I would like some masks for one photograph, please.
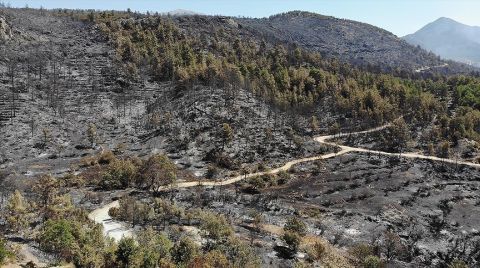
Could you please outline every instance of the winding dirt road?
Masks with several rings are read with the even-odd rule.
[[[400,156],[405,158],[418,159],[423,159],[442,162],[446,163],[450,163],[460,165],[464,165],[477,168],[480,168],[480,164],[465,161],[461,161],[454,159],[442,158],[433,156],[429,156],[417,153],[408,152],[400,154],[398,153],[390,153],[382,151],[379,151],[356,147],[352,147],[338,144],[333,142],[327,142],[331,139],[353,135],[366,134],[382,130],[390,126],[390,123],[379,127],[364,131],[348,133],[341,133],[336,135],[320,136],[313,139],[320,143],[328,145],[340,147],[341,151],[337,154],[343,154],[347,152],[355,152],[375,154],[379,155],[394,156]]]
[[[337,156],[353,152],[366,153],[389,156],[401,156],[397,153],[392,153],[342,145],[328,141],[336,138],[354,135],[366,134],[382,130],[391,126],[390,122],[389,124],[363,131],[347,133],[342,133],[334,135],[318,136],[313,139],[319,143],[340,148],[340,151],[323,155],[293,160],[288,162],[282,166],[271,170],[241,175],[221,181],[198,181],[177,183],[173,185],[161,187],[159,190],[166,190],[174,188],[186,188],[198,186],[223,186],[232,184],[248,178],[270,174],[276,174],[282,171],[287,171],[293,166],[301,163],[325,159],[333,158]],[[105,235],[118,241],[124,236],[132,236],[133,232],[126,224],[113,221],[108,214],[108,210],[113,207],[119,207],[118,200],[95,210],[89,214],[89,218],[94,221],[103,225]],[[465,165],[477,168],[480,168],[480,164],[470,162],[441,158],[433,156],[428,156],[416,153],[402,153],[401,157],[416,159],[424,159],[449,163],[460,165]]]
[[[133,231],[128,224],[122,222],[114,221],[108,213],[110,209],[115,207],[119,207],[119,201],[115,201],[110,203],[109,203],[102,207],[91,212],[88,216],[89,219],[95,222],[103,225],[103,231],[105,236],[112,238],[116,241],[119,241],[123,237],[133,237]]]

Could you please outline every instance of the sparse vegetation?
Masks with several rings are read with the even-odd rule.
[[[480,250],[475,210],[478,206],[478,172],[469,161],[478,160],[480,136],[479,78],[454,63],[442,73],[432,71],[417,73],[407,68],[425,61],[442,61],[419,49],[406,46],[405,64],[396,69],[365,65],[371,58],[350,62],[341,61],[305,45],[309,40],[301,39],[294,44],[258,25],[273,25],[277,19],[330,20],[311,13],[294,12],[265,19],[232,18],[219,16],[168,16],[133,12],[107,11],[11,9],[0,5],[0,68],[0,133],[2,137],[0,149],[0,266],[11,261],[34,267],[34,262],[49,262],[44,266],[64,264],[79,267],[308,267],[372,267],[403,266],[476,267]],[[334,139],[319,143],[327,134],[335,135]],[[379,47],[392,43],[391,39],[377,42]],[[426,158],[420,152],[447,159]],[[290,35],[288,28],[275,29]],[[364,30],[371,26],[354,24]]]
[[[367,256],[364,261],[363,263],[363,267],[366,268],[381,268],[382,266],[382,261],[376,256]]]
[[[7,260],[8,258],[12,257],[13,254],[11,253],[7,247],[6,241],[1,237],[0,238],[0,265],[4,264]]]

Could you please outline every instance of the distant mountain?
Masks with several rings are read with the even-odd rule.
[[[431,51],[444,58],[458,61],[474,65],[480,68],[480,27],[474,26],[469,26],[448,18],[439,18],[439,19],[427,25],[415,33],[404,37],[406,41],[413,45],[418,45],[427,50]]]
[[[439,57],[415,46],[409,44],[395,35],[383,29],[368,24],[350,20],[336,18],[303,11],[294,11],[262,19],[241,19],[241,25],[254,30],[263,35],[265,39],[272,39],[288,43],[294,43],[306,49],[319,52],[326,57],[333,57],[361,66],[375,66],[383,71],[396,70],[433,70],[445,72],[460,72],[469,69],[465,65],[442,61]]]
[[[201,15],[203,14],[199,13],[193,11],[181,9],[177,9],[164,13],[164,14],[172,16],[188,16]]]

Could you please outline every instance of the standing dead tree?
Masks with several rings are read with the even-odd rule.
[[[16,109],[17,111],[16,102],[16,96],[17,94],[15,86],[15,77],[17,73],[18,64],[18,60],[19,59],[14,56],[13,56],[8,59],[7,66],[7,73],[9,78],[11,89],[10,87],[11,93],[10,117],[12,118],[16,116]],[[13,52],[9,52],[10,55],[14,55]]]

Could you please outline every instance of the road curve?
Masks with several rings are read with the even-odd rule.
[[[423,159],[442,162],[446,163],[450,163],[458,165],[464,165],[477,168],[480,168],[480,164],[466,161],[460,161],[456,159],[442,158],[434,156],[429,156],[417,153],[409,152],[398,154],[400,153],[392,153],[381,151],[373,150],[357,147],[352,147],[338,144],[334,142],[329,142],[329,140],[336,138],[348,136],[353,135],[366,134],[382,130],[390,126],[390,123],[379,127],[363,131],[348,133],[342,133],[335,135],[320,136],[313,139],[316,141],[323,144],[340,147],[341,151],[368,153],[380,155],[393,156],[415,159]]]
[[[103,206],[91,212],[88,216],[89,219],[97,223],[102,224],[103,228],[104,235],[108,237],[113,239],[118,242],[122,237],[133,237],[133,231],[128,224],[121,222],[113,220],[108,213],[110,209],[115,207],[119,207],[119,201],[114,201]]]
[[[186,188],[200,186],[223,186],[233,184],[245,179],[268,174],[276,174],[282,171],[287,171],[293,166],[301,163],[325,159],[333,158],[337,156],[353,152],[367,153],[390,156],[400,156],[399,153],[390,153],[382,151],[370,150],[365,148],[345,146],[334,142],[329,141],[333,139],[346,136],[366,134],[382,130],[392,125],[389,123],[382,126],[363,131],[347,133],[341,133],[334,135],[328,135],[315,137],[314,140],[322,144],[336,147],[340,149],[338,152],[317,156],[298,159],[287,162],[282,166],[268,171],[258,172],[237,176],[220,181],[197,181],[176,183],[172,185],[160,187],[159,190],[163,191],[175,188]],[[98,223],[103,225],[105,235],[118,241],[124,236],[129,237],[133,234],[132,230],[124,223],[113,221],[108,214],[109,209],[115,207],[119,207],[119,202],[115,201],[93,211],[89,215],[90,219]],[[474,167],[480,169],[480,164],[470,162],[441,158],[433,156],[428,156],[416,153],[402,153],[401,157],[416,159],[424,159]]]

